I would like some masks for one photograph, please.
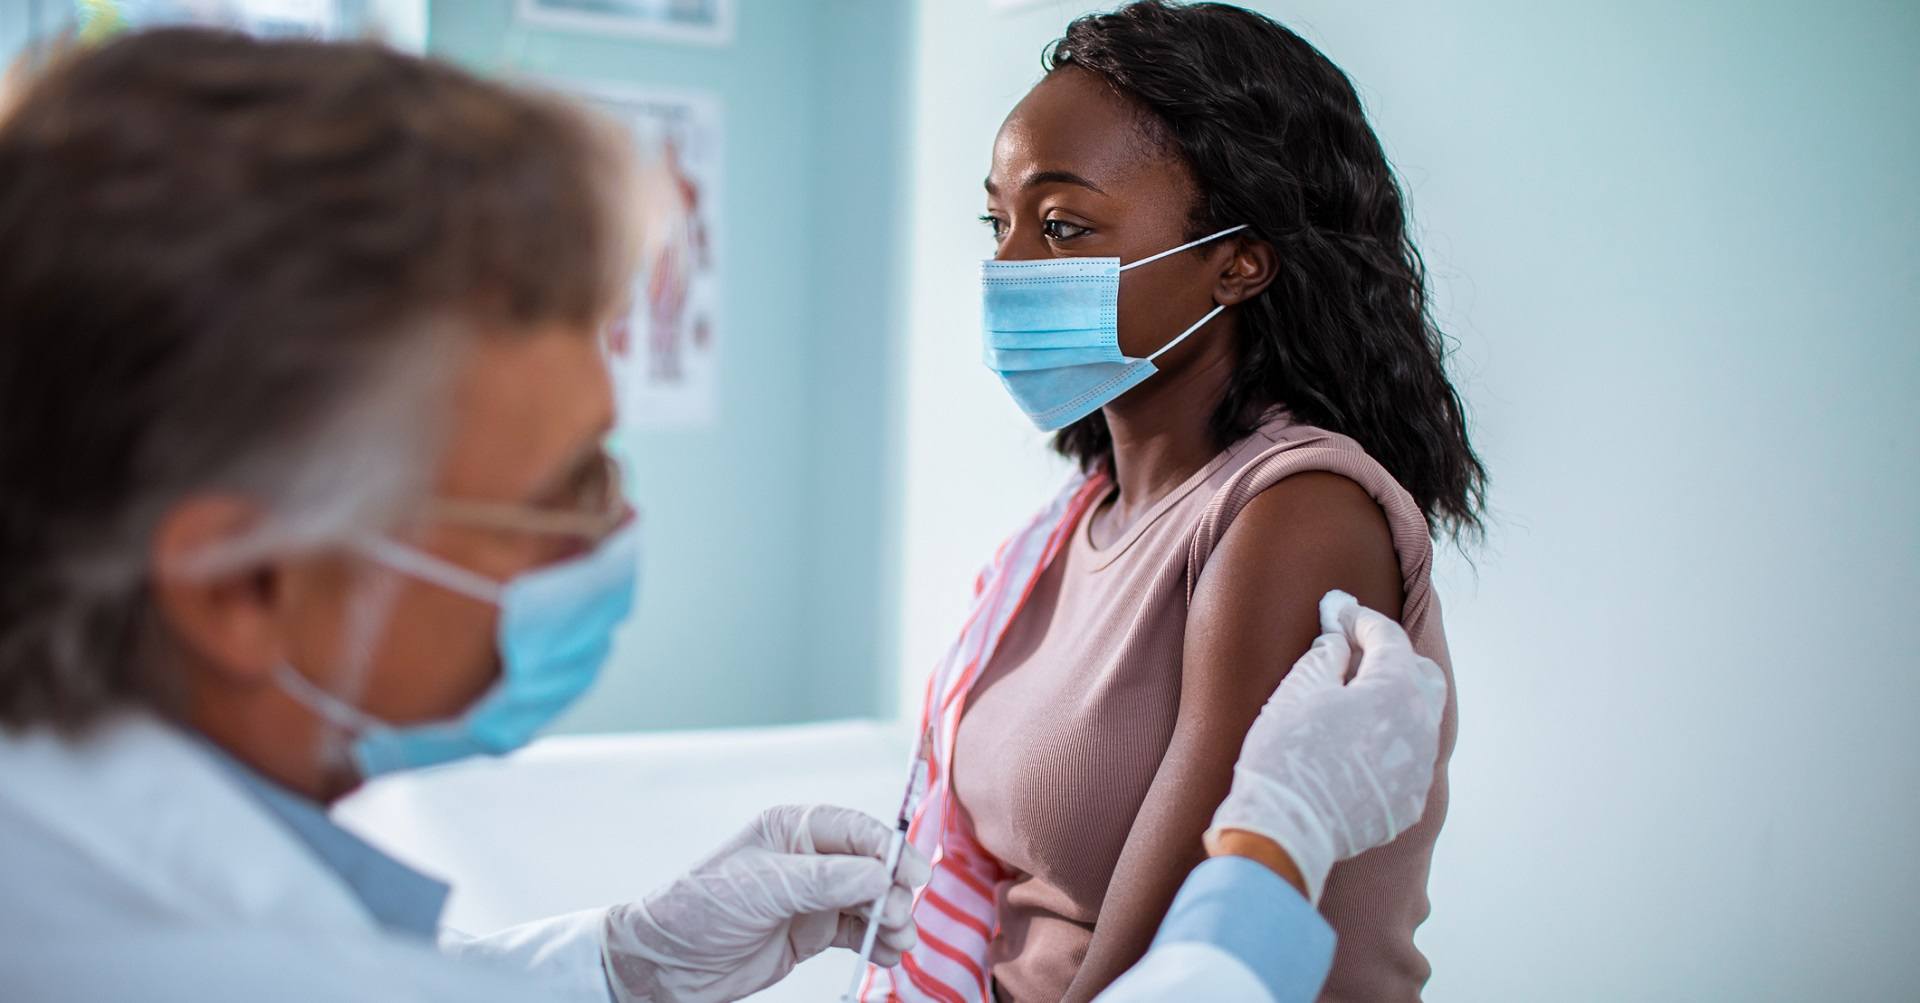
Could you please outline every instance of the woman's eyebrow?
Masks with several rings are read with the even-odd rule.
[[[1085,188],[1102,195],[1108,194],[1103,189],[1085,177],[1072,172],[1061,170],[1047,170],[1033,173],[1027,176],[1021,181],[1020,186],[1023,190],[1046,184],[1069,184]],[[999,191],[989,176],[984,183],[985,190],[991,195],[997,195]]]

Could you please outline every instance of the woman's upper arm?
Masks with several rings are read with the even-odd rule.
[[[1087,1001],[1142,957],[1180,885],[1205,854],[1199,839],[1230,785],[1232,768],[1247,730],[1272,691],[1318,633],[1318,601],[1329,589],[1344,589],[1372,608],[1398,612],[1404,590],[1387,520],[1377,505],[1356,483],[1334,474],[1313,472],[1287,478],[1255,497],[1231,524],[1197,581],[1186,624],[1179,709],[1172,741],[1131,830],[1107,892],[1087,957],[1066,999]]]

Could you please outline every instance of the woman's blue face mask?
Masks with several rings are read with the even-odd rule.
[[[1117,257],[1068,257],[1014,261],[986,260],[981,265],[984,361],[999,376],[1012,398],[1041,431],[1053,431],[1067,426],[1120,397],[1158,371],[1152,361],[1188,337],[1225,309],[1220,304],[1147,358],[1130,358],[1120,350],[1117,323],[1120,272],[1148,264],[1247,228],[1239,225],[1122,266]]]

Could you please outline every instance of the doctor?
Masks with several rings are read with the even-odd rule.
[[[60,62],[0,112],[0,613],[0,985],[9,999],[733,1000],[770,985],[812,953],[861,941],[866,903],[884,895],[877,960],[888,965],[915,942],[908,907],[928,864],[911,856],[891,876],[881,863],[889,827],[843,808],[772,808],[688,874],[645,899],[477,938],[439,928],[446,890],[332,824],[324,809],[369,777],[519,748],[591,684],[634,597],[640,525],[601,446],[614,412],[597,332],[622,301],[635,252],[624,144],[565,105],[379,48],[173,30],[134,35]],[[1154,950],[1109,998],[1312,999],[1333,939],[1307,903],[1334,861],[1385,842],[1414,821],[1431,775],[1442,684],[1390,622],[1346,603],[1325,609],[1328,631],[1263,712],[1208,843],[1218,858],[1197,869]],[[1365,651],[1348,685],[1351,641]]]

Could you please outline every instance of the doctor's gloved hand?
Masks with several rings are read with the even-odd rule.
[[[1434,775],[1448,682],[1438,664],[1417,654],[1403,629],[1388,617],[1358,605],[1351,595],[1330,592],[1321,602],[1322,633],[1269,699],[1244,742],[1229,795],[1221,805],[1206,836],[1208,848],[1218,854],[1241,833],[1251,833],[1276,843],[1297,868],[1310,900],[1317,903],[1332,865],[1390,841],[1420,820]],[[1359,664],[1351,682],[1344,681],[1355,656]]]
[[[930,878],[930,864],[910,846],[905,847],[895,875],[888,875],[884,861],[894,830],[861,812],[826,806],[784,806],[765,811],[751,825],[683,877],[638,902],[610,909],[604,927],[604,955],[610,984],[621,1003],[715,1003],[743,998],[782,979],[796,964],[830,947],[859,947],[866,928],[866,914],[874,900],[886,894],[874,961],[887,967],[918,940],[911,916],[911,890]]]

